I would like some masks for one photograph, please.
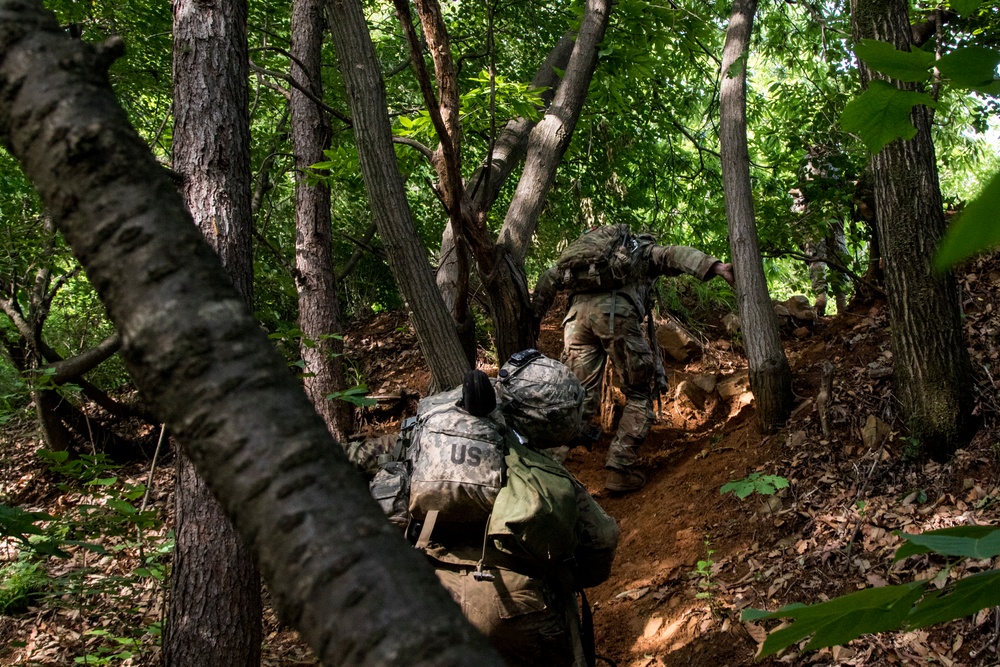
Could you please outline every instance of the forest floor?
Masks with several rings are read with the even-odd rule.
[[[701,354],[692,362],[670,364],[671,387],[698,385],[704,390],[664,395],[661,414],[639,454],[650,480],[640,492],[616,497],[603,491],[605,453],[611,436],[609,427],[592,452],[575,449],[566,464],[621,526],[621,540],[611,579],[587,593],[594,611],[598,663],[622,667],[776,665],[937,665],[970,667],[1000,664],[1000,608],[984,610],[972,617],[922,630],[869,635],[841,647],[803,653],[791,651],[755,663],[754,657],[765,636],[777,624],[743,623],[739,612],[748,607],[772,610],[792,602],[813,603],[864,588],[939,576],[939,583],[1000,565],[989,560],[966,562],[948,572],[944,560],[924,555],[893,563],[892,556],[903,541],[892,531],[916,532],[955,525],[1000,522],[1000,409],[995,374],[1000,364],[1000,255],[970,264],[960,278],[967,338],[974,369],[976,411],[984,424],[969,446],[944,465],[914,458],[913,445],[894,428],[888,312],[884,302],[854,307],[787,335],[784,347],[793,372],[796,407],[787,425],[775,434],[761,434],[747,386],[745,358],[716,318],[703,324]],[[109,554],[99,558],[76,552],[70,561],[50,560],[50,576],[86,565],[89,579],[118,581],[104,592],[88,587],[85,600],[74,600],[70,593],[36,599],[25,609],[0,617],[0,664],[37,665],[96,664],[159,665],[159,654],[148,628],[123,659],[121,646],[129,625],[154,624],[164,611],[163,588],[156,577],[125,577],[151,557],[123,538],[109,540]],[[387,312],[354,327],[347,337],[348,353],[380,404],[359,412],[359,433],[390,432],[427,391],[428,374],[404,315]],[[38,444],[29,427],[8,423],[0,437],[0,501],[58,515],[82,496],[61,491],[34,454]],[[296,634],[266,614],[264,665],[311,665],[315,662]],[[773,495],[752,494],[742,501],[719,488],[754,473],[784,477],[790,485]],[[170,526],[173,468],[167,457],[156,467],[150,502]],[[555,308],[543,325],[539,348],[556,359],[562,350],[559,314]],[[826,409],[829,435],[824,435],[817,403],[825,361],[833,367],[833,390]],[[146,481],[148,462],[117,472],[125,480]],[[11,557],[13,546],[0,544],[0,561]],[[497,369],[484,356],[481,366],[490,373]],[[611,425],[613,410],[602,421]]]

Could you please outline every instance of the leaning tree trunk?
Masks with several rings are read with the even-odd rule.
[[[489,296],[494,324],[498,359],[506,359],[512,354],[534,344],[530,313],[530,293],[527,289],[524,273],[524,259],[537,226],[538,218],[555,178],[557,168],[568,147],[584,104],[597,61],[598,50],[607,28],[611,9],[611,0],[588,0],[585,4],[585,13],[565,73],[548,112],[530,132],[524,169],[507,212],[497,242],[495,269],[493,275],[483,279]]]
[[[522,117],[507,122],[489,153],[468,181],[469,194],[475,215],[482,217],[488,215],[501,189],[514,170],[523,161],[527,151],[529,135],[537,123],[533,120]],[[477,347],[473,322],[469,306],[470,254],[465,242],[455,238],[454,228],[449,221],[442,237],[436,281],[446,305],[453,317],[467,355],[474,359]],[[549,53],[532,79],[531,88],[543,88],[541,110],[547,109],[551,104],[562,73],[566,69],[575,44],[575,33],[565,33]]]
[[[930,109],[917,105],[911,112],[911,120],[918,131],[911,140],[895,140],[872,158],[875,186],[875,216],[881,248],[890,311],[894,360],[894,388],[901,405],[903,419],[926,453],[941,461],[949,457],[967,440],[971,417],[970,363],[963,337],[958,289],[953,274],[936,275],[932,267],[933,256],[946,227],[930,127]],[[874,39],[890,43],[900,50],[909,51],[912,40],[907,0],[851,0],[852,24],[854,40]],[[864,87],[874,78],[892,81],[897,87],[913,89],[913,85],[902,84],[869,69],[862,62],[859,69]]]
[[[441,98],[439,104],[422,69],[419,50],[414,55],[422,91],[440,140],[436,163],[443,200],[449,208],[451,222],[462,235],[476,261],[493,322],[497,356],[502,360],[534,343],[529,316],[529,294],[524,273],[523,261],[547,195],[554,181],[557,168],[568,146],[584,103],[597,60],[598,49],[607,27],[611,6],[610,0],[587,0],[577,36],[570,53],[565,72],[546,115],[530,132],[526,147],[525,167],[507,212],[498,240],[494,243],[485,224],[487,210],[474,203],[474,192],[467,189],[460,176],[461,166],[459,127],[451,120],[458,105],[457,84],[452,80],[454,68],[447,42],[447,35],[436,0],[421,0],[417,5],[435,64]],[[396,5],[407,31],[409,20],[405,2],[397,0]],[[474,179],[473,188],[486,187],[487,194],[494,185]],[[550,68],[561,50],[557,47],[547,60]],[[410,31],[411,50],[417,50],[415,35]]]
[[[37,0],[0,0],[0,136],[18,159],[97,290],[123,340],[122,356],[137,387],[180,442],[258,557],[280,618],[296,627],[324,665],[500,666],[501,662],[483,637],[466,622],[423,558],[389,525],[340,447],[333,447],[329,432],[227,278],[218,261],[194,225],[172,183],[116,103],[107,78],[107,68],[120,51],[112,42],[100,48],[70,39]]]
[[[437,289],[425,250],[417,234],[396,162],[381,71],[359,0],[329,0],[330,24],[351,109],[360,164],[374,219],[378,227],[396,283],[407,302],[421,350],[431,372],[434,389],[446,389],[459,385],[470,365],[465,356],[452,319]]]
[[[781,343],[778,326],[767,289],[758,243],[749,170],[746,116],[746,58],[758,0],[735,0],[724,46],[720,100],[720,137],[725,205],[738,297],[738,307],[748,359],[750,385],[755,398],[758,421],[763,431],[774,431],[786,421],[792,405],[791,371]]]
[[[290,96],[291,133],[296,172],[296,282],[299,306],[299,326],[303,337],[300,348],[305,373],[304,384],[307,394],[335,437],[342,440],[350,433],[351,415],[349,404],[342,400],[328,398],[331,394],[344,389],[343,342],[333,336],[340,333],[340,309],[332,254],[332,232],[329,188],[324,182],[308,183],[308,167],[323,160],[331,134],[329,117],[314,100],[322,98],[321,60],[324,29],[324,0],[294,0],[291,21],[291,76],[311,92],[313,99],[293,85]]]
[[[181,176],[183,196],[198,227],[219,256],[231,280],[247,303],[251,301],[253,275],[251,237],[248,93],[247,0],[222,0],[208,5],[197,0],[175,0],[174,7],[174,93],[173,170]],[[164,645],[166,663],[172,667],[215,665],[257,667],[262,651],[260,580],[252,554],[235,531],[191,461],[183,453],[177,457],[175,545],[168,624]]]

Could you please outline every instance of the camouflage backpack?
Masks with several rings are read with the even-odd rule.
[[[642,256],[641,249],[653,242],[649,235],[633,235],[627,223],[592,228],[567,246],[557,259],[556,268],[565,285],[574,290],[584,292],[618,289],[642,273],[638,263]]]
[[[507,430],[501,415],[496,411],[484,417],[475,417],[456,404],[462,396],[462,387],[421,400],[406,456],[410,463],[409,496],[408,510],[413,519],[422,520],[432,511],[437,511],[437,520],[448,522],[483,522],[488,518],[504,481]]]
[[[527,438],[530,445],[536,449],[558,447],[567,443],[580,433],[582,421],[583,387],[573,373],[563,364],[546,356],[533,348],[514,354],[499,372],[496,387],[504,416],[515,430]]]
[[[435,524],[480,523],[491,546],[508,557],[530,562],[532,567],[552,565],[570,557],[578,539],[575,528],[579,513],[571,474],[548,457],[525,446],[521,435],[508,427],[499,410],[477,418],[458,405],[463,393],[461,387],[422,399],[415,417],[406,421],[390,461],[383,464],[370,485],[370,491],[393,523],[405,528],[411,519],[421,524],[420,534],[410,533],[418,548],[428,547]],[[574,435],[579,428],[579,413],[583,390],[567,368],[531,349],[514,356],[513,361],[523,363],[524,370],[508,364],[503,367],[526,380],[567,375],[579,390],[566,399],[566,389],[554,388],[551,380],[543,385],[556,390],[550,393],[574,419],[557,419],[555,413],[544,413],[542,396],[533,404],[531,392],[519,392],[528,385],[517,383],[512,395],[528,399],[516,415],[531,414],[542,421],[547,417],[564,424],[559,440]],[[482,561],[479,567],[489,569],[490,564]],[[522,421],[515,415],[510,424]]]

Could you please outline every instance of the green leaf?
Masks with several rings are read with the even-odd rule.
[[[962,17],[966,16],[978,9],[981,3],[981,0],[951,0],[950,4],[952,9]]]
[[[31,541],[31,546],[34,551],[41,554],[65,559],[71,557],[68,553],[58,547],[59,542],[52,540]]]
[[[980,93],[993,96],[1000,96],[1000,79],[995,79],[988,84],[976,86],[975,90]]]
[[[871,68],[877,71],[899,80],[909,82],[918,82],[927,79],[931,67],[935,61],[935,55],[918,50],[912,51],[899,51],[891,44],[875,40],[861,40],[855,47],[855,54]]]
[[[78,546],[96,554],[105,555],[110,553],[100,545],[95,543],[84,542],[77,540],[63,540],[59,543],[64,544]]]
[[[906,624],[909,629],[916,629],[972,615],[982,609],[1000,605],[1000,570],[991,570],[966,577],[941,591],[934,591],[924,598],[912,611]]]
[[[726,76],[731,79],[734,79],[744,75],[744,72],[747,61],[747,53],[744,52],[732,63],[727,71]]]
[[[137,513],[137,510],[134,506],[127,502],[116,498],[108,498],[106,502],[108,506],[121,514],[128,515],[133,515]]]
[[[971,46],[958,49],[944,56],[935,63],[939,71],[956,85],[966,87],[976,87],[982,85],[988,85],[993,82],[997,66],[1000,62],[1000,52],[981,47]]]
[[[916,135],[916,129],[910,121],[910,112],[913,106],[920,104],[932,107],[936,106],[935,102],[928,94],[900,90],[885,81],[875,80],[870,83],[868,90],[847,105],[841,115],[841,124],[844,130],[857,134],[873,153],[879,152],[885,145],[898,138],[909,139]]]
[[[326,400],[330,400],[339,399],[360,407],[371,407],[377,405],[377,400],[366,397],[368,390],[367,386],[362,384],[342,391],[334,392],[326,396]]]
[[[814,605],[804,606],[799,604],[789,605],[771,613],[749,609],[742,612],[741,621],[783,618],[795,619],[791,625],[771,633],[765,641],[757,658],[762,658],[780,651],[811,635],[812,639],[806,645],[805,650],[811,650],[845,643],[863,634],[881,632],[898,628],[903,625],[913,604],[922,595],[927,582],[921,581],[902,585],[868,589]]]
[[[980,559],[991,558],[1000,554],[1000,526],[957,526],[913,535],[896,531],[895,534],[908,541],[897,550],[894,560],[898,561],[909,556],[932,551],[942,555]]]
[[[951,225],[945,234],[935,260],[935,267],[942,272],[957,263],[975,254],[1000,244],[1000,225],[996,218],[996,213],[1000,208],[1000,172],[996,172],[984,189],[964,210]]]

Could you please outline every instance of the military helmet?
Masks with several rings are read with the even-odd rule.
[[[510,426],[527,438],[532,447],[538,449],[558,447],[567,443],[579,434],[582,427],[582,416],[584,389],[573,373],[563,364],[546,356],[534,349],[529,349],[514,354],[499,371],[496,386],[502,412]]]

